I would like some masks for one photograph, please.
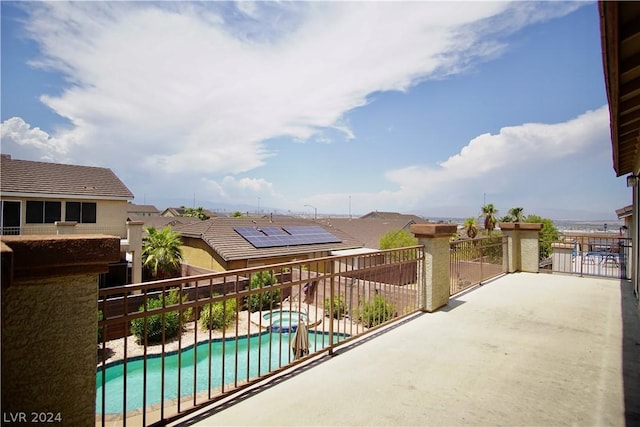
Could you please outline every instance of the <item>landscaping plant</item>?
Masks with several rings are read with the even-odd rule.
[[[359,311],[359,319],[365,327],[372,327],[383,323],[393,318],[395,313],[395,308],[393,304],[387,302],[382,295],[375,295],[373,299],[363,303]]]
[[[249,295],[247,302],[248,309],[252,312],[271,309],[274,306],[280,302],[280,289],[268,290],[255,294]],[[250,289],[267,288],[277,284],[277,280],[273,271],[260,271],[252,275],[250,281]]]
[[[208,304],[203,307],[200,313],[200,324],[203,329],[224,329],[230,325],[236,318],[236,309],[237,305],[235,299],[229,299],[229,300],[214,302]]]
[[[192,309],[171,311],[164,313],[164,334],[165,340],[176,337],[182,330],[182,325],[192,316]],[[157,343],[162,341],[163,333],[163,313],[147,316],[146,325],[146,335],[147,343]],[[145,343],[145,318],[138,318],[131,321],[131,332],[137,337],[138,343]],[[180,293],[178,289],[173,289],[167,295],[165,299],[165,307],[186,302],[186,300]],[[146,306],[147,311],[163,307],[163,298],[161,294],[159,297],[147,299]],[[145,305],[141,305],[138,311],[141,312],[145,311]]]
[[[324,306],[325,314],[328,315],[332,314],[334,318],[339,319],[343,316],[346,315],[347,311],[346,303],[344,295],[340,294],[342,295],[334,296],[332,303],[330,298],[325,298],[324,302]]]

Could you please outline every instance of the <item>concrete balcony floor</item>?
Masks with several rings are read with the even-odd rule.
[[[451,300],[449,305],[436,313],[420,314],[337,351],[333,357],[325,356],[309,362],[308,366],[270,381],[181,422],[185,425],[213,426],[252,425],[350,425],[445,425],[449,426],[470,425],[600,425],[623,426],[640,425],[640,323],[630,283],[609,279],[598,279],[556,275],[518,273],[505,276]]]

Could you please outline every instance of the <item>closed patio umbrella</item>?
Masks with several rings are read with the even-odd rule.
[[[308,330],[306,324],[306,320],[300,319],[295,335],[291,344],[294,355],[294,360],[300,358],[309,354],[309,345]]]

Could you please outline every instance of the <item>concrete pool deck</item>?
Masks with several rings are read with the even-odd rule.
[[[225,426],[254,425],[542,425],[640,425],[640,322],[630,283],[617,280],[555,275],[518,273],[508,275],[452,299],[448,306],[435,313],[417,315],[337,350],[333,357],[325,356],[312,360],[305,367],[266,382],[171,425]]]

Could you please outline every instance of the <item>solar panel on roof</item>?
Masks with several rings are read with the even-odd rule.
[[[251,227],[236,227],[233,229],[256,248],[292,246],[327,243],[340,243],[341,240],[326,230],[319,226],[292,226],[282,227],[269,226],[261,228]]]

